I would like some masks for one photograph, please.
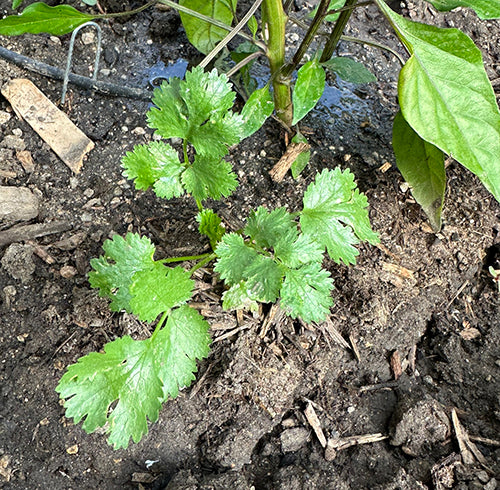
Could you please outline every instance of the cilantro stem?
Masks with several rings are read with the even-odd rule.
[[[189,272],[192,276],[194,272],[205,265],[217,257],[215,253],[210,253],[212,254],[206,254],[207,256],[192,268],[191,269]]]
[[[164,264],[171,263],[188,261],[197,260],[203,259],[214,254],[210,253],[205,253],[200,255],[190,256],[174,257],[163,259],[158,261],[156,261]]]

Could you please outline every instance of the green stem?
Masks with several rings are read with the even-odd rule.
[[[154,341],[158,333],[161,329],[167,318],[169,313],[170,313],[170,310],[169,310],[165,312],[164,312],[162,316],[158,322],[152,335],[151,340]]]
[[[348,8],[341,13],[334,27],[329,39],[326,44],[319,62],[326,62],[332,57],[333,53],[336,48],[349,19],[353,11],[352,9],[356,3],[357,0],[347,0],[344,8]],[[348,7],[353,7],[349,9]]]
[[[285,63],[285,28],[287,19],[281,0],[264,0],[262,6],[262,13],[263,25],[267,27],[267,32],[268,36],[266,53],[269,61],[274,92],[274,99],[277,117],[290,127],[293,119],[293,113],[290,84],[291,80],[281,76],[281,71]]]
[[[171,263],[188,261],[197,260],[203,259],[211,255],[211,253],[203,253],[205,254],[191,256],[175,257],[168,258],[157,261],[164,264]]]
[[[154,5],[159,2],[156,0],[152,0],[150,1],[144,5],[134,10],[127,11],[123,12],[104,14],[98,14],[93,17],[96,19],[102,19],[115,18],[125,16],[133,15],[138,13]]]
[[[325,17],[331,0],[321,0],[313,20],[306,33],[299,47],[293,57],[292,61],[285,66],[282,70],[282,74],[284,78],[290,77],[299,64],[306,53]]]
[[[192,276],[194,272],[202,267],[216,258],[216,254],[214,253],[210,253],[212,254],[207,254],[206,258],[202,260],[197,264],[191,268],[189,272],[191,276]]]

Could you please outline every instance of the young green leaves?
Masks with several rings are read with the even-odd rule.
[[[347,170],[343,172],[338,169],[323,171],[308,188],[304,196],[304,210],[299,213],[300,231],[294,216],[282,208],[271,211],[261,207],[251,213],[242,235],[230,233],[223,236],[216,250],[217,260],[215,269],[230,288],[223,296],[223,306],[228,309],[255,309],[258,302],[275,302],[279,297],[282,306],[293,319],[298,317],[307,322],[324,320],[332,303],[331,292],[333,284],[328,272],[322,268],[323,253],[326,247],[331,258],[337,262],[354,263],[358,251],[352,246],[363,239],[375,244],[379,239],[371,229],[368,218],[366,197],[356,189],[353,175]]]
[[[136,188],[145,190],[151,186],[159,197],[167,198],[178,197],[188,191],[198,202],[210,198],[219,199],[232,193],[238,184],[231,164],[222,159],[228,152],[228,148],[241,140],[244,134],[244,118],[231,111],[234,101],[235,95],[225,75],[218,75],[215,69],[209,73],[204,72],[202,68],[197,67],[186,73],[185,80],[174,79],[163,83],[161,87],[155,91],[153,99],[154,106],[148,113],[148,123],[163,138],[181,138],[183,142],[183,159],[179,160],[178,153],[173,147],[162,141],[136,146],[133,152],[128,152],[122,161],[125,176],[135,180]],[[190,161],[188,155],[188,144],[192,145],[196,153]]]
[[[79,359],[77,363],[70,366],[56,389],[65,400],[66,416],[74,418],[76,424],[84,418],[83,427],[88,433],[106,425],[110,443],[116,448],[128,447],[130,438],[137,443],[147,431],[147,420],[156,421],[162,403],[170,397],[176,397],[180,389],[190,384],[196,371],[196,360],[208,355],[210,340],[208,333],[209,325],[197,311],[185,304],[193,294],[194,282],[187,271],[181,267],[168,268],[160,262],[153,260],[155,248],[148,238],[129,233],[125,238],[116,236],[104,243],[105,255],[92,261],[93,270],[88,276],[92,286],[98,288],[101,295],[112,299],[111,309],[115,311],[125,310],[135,314],[143,321],[153,322],[159,315],[163,315],[152,336],[145,340],[133,340],[129,335],[104,345],[104,353],[91,353]]]

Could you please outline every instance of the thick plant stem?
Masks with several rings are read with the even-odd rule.
[[[326,62],[332,57],[333,53],[336,48],[344,30],[351,15],[353,10],[350,9],[342,11],[326,44],[319,62]],[[345,6],[347,8],[355,5],[357,0],[347,0]]]
[[[279,119],[284,122],[286,126],[290,127],[293,119],[293,113],[290,84],[290,78],[286,78],[282,76],[281,71],[285,63],[285,27],[287,19],[281,0],[263,0],[262,9],[263,24],[267,30],[268,41],[267,42],[267,55],[270,65],[274,94],[274,100],[276,113]]]
[[[285,66],[282,71],[282,75],[286,78],[291,76],[293,72],[298,66],[306,53],[324,19],[324,18],[327,13],[330,2],[330,0],[321,0],[314,18],[303,39],[299,47],[293,57],[292,61]]]

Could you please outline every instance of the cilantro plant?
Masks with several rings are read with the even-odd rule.
[[[207,56],[201,65],[205,66],[217,57],[224,57],[228,43],[236,36],[244,40],[231,55],[236,64],[230,73],[240,70],[242,79],[251,92],[248,67],[259,55],[267,58],[271,74],[267,86],[251,94],[254,100],[272,111],[269,101],[273,102],[276,115],[287,129],[303,140],[298,124],[317,103],[325,87],[326,71],[354,83],[368,83],[377,80],[363,65],[348,57],[334,56],[339,41],[360,42],[386,49],[396,55],[402,64],[398,86],[401,111],[394,120],[393,143],[397,165],[416,199],[428,216],[433,228],[439,231],[446,184],[445,156],[450,156],[475,174],[496,199],[500,201],[500,114],[493,89],[484,70],[481,53],[468,36],[456,29],[445,29],[412,21],[401,16],[388,7],[385,0],[319,0],[308,21],[298,19],[290,12],[291,0],[256,0],[245,16],[234,26],[237,0],[153,0],[135,11],[160,3],[179,11],[188,38],[195,47]],[[25,8],[21,15],[7,17],[0,21],[0,35],[47,32],[57,35],[63,34],[92,19],[107,18],[123,14],[87,14],[64,4],[53,8],[39,2]],[[406,59],[387,47],[373,42],[342,35],[354,9],[366,7],[369,3],[375,4],[392,27],[407,53]],[[447,11],[460,7],[472,8],[482,20],[500,18],[500,0],[425,0],[438,10]],[[290,59],[285,58],[285,33],[292,22],[304,28],[303,38]],[[294,174],[306,165],[309,154],[305,151],[297,157],[301,164],[296,164]],[[189,173],[196,172],[199,163],[193,163],[193,168],[184,176],[188,187]],[[260,7],[260,26],[254,14]],[[13,9],[21,4],[21,0],[13,0]],[[206,188],[200,191],[200,196],[210,191]]]
[[[57,386],[61,398],[65,400],[66,416],[82,423],[87,433],[104,426],[115,449],[127,447],[131,439],[137,443],[147,431],[147,421],[156,422],[161,404],[192,383],[198,360],[208,355],[210,343],[209,324],[189,303],[195,293],[192,274],[197,269],[214,261],[214,270],[224,282],[223,307],[229,310],[244,309],[255,310],[260,303],[280,302],[282,309],[290,316],[308,322],[322,322],[327,316],[331,307],[333,282],[328,271],[323,268],[324,251],[335,263],[354,264],[358,253],[355,245],[361,241],[375,243],[378,239],[369,224],[366,197],[358,191],[350,170],[323,170],[305,191],[302,211],[291,213],[284,208],[271,210],[261,207],[251,211],[243,230],[228,232],[215,212],[203,205],[206,198],[219,199],[236,189],[237,181],[230,163],[223,159],[230,147],[258,127],[266,117],[260,106],[249,100],[239,115],[231,111],[235,96],[225,75],[194,68],[183,80],[173,79],[154,91],[153,106],[148,113],[148,123],[163,139],[136,147],[122,159],[124,174],[141,190],[151,188],[161,198],[177,197],[187,193],[195,199],[199,209],[196,219],[201,233],[209,239],[212,251],[205,254],[154,260],[156,249],[149,239],[130,232],[124,238],[117,235],[103,244],[105,255],[91,261],[90,284],[111,301],[110,308],[114,311],[126,311],[137,316],[140,320],[154,325],[152,336],[143,340],[135,340],[128,336],[109,342],[102,352],[88,354],[69,367]],[[181,137],[182,147],[179,152],[163,140]]]

